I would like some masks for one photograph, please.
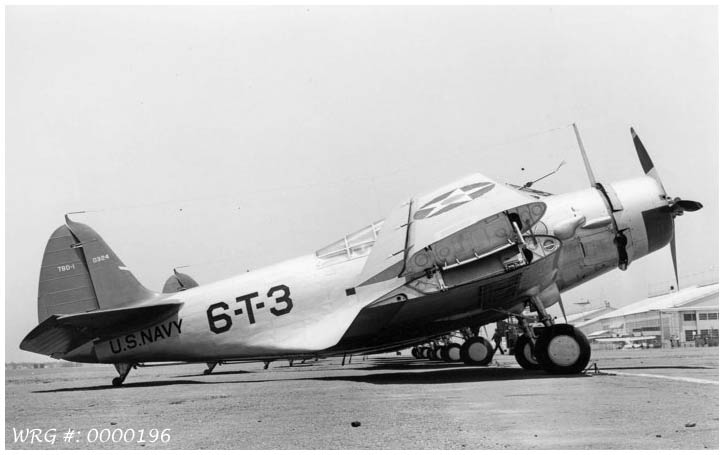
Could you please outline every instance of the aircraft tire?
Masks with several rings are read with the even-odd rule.
[[[443,360],[450,363],[457,362],[461,361],[461,345],[457,343],[450,343],[445,345],[441,353]]]
[[[517,339],[514,350],[515,358],[518,363],[523,369],[530,370],[539,370],[543,368],[541,364],[536,360],[534,353],[534,346],[528,335],[523,335]]]
[[[112,383],[113,387],[119,387],[121,386],[123,382],[120,377],[115,377],[114,379],[113,377]]]
[[[547,372],[555,374],[576,374],[581,372],[587,365],[590,359],[591,352],[590,345],[585,335],[579,329],[567,324],[557,324],[546,328],[537,339],[535,347],[535,357]]]
[[[428,357],[429,348],[427,347],[421,347],[419,351],[419,358],[422,359],[427,359]]]
[[[434,349],[432,348],[427,348],[426,354],[426,358],[429,360],[434,360]]]
[[[411,351],[412,356],[416,359],[418,359],[419,358],[418,349],[417,347],[413,347]]]
[[[494,353],[492,345],[487,339],[480,337],[471,337],[463,344],[460,351],[461,359],[466,365],[481,366],[488,365],[492,360]]]
[[[434,349],[434,356],[433,354],[434,360],[435,360],[439,361],[444,360],[442,356],[443,346],[439,346]]]

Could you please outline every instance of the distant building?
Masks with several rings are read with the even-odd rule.
[[[579,326],[588,321],[616,310],[616,308],[613,308],[608,301],[604,301],[604,306],[572,314],[567,314],[567,323],[571,324],[575,326]],[[560,312],[555,306],[554,308],[548,312],[558,320],[555,322],[561,322],[562,317],[557,317]]]
[[[718,346],[718,321],[719,317],[718,294],[718,283],[708,285],[688,287],[679,291],[649,298],[587,320],[573,323],[591,339],[602,337],[625,337],[656,336],[654,345],[668,347],[673,344],[682,346],[709,345]]]

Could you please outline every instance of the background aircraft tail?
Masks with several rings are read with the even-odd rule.
[[[47,244],[42,261],[39,284],[38,303],[38,317],[39,323],[54,315],[69,314],[124,307],[152,298],[157,295],[141,285],[125,265],[98,234],[89,226],[72,221],[65,215],[66,225],[60,227],[53,232]]]

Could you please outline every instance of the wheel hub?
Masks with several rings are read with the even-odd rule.
[[[487,349],[483,343],[474,343],[469,347],[468,352],[469,356],[473,361],[480,362],[484,360],[488,354]]]
[[[460,354],[460,348],[456,347],[453,347],[449,349],[448,354],[449,358],[453,361],[459,361],[461,357]]]
[[[574,364],[579,358],[581,354],[581,350],[576,340],[572,337],[568,335],[559,335],[552,338],[550,341],[547,349],[550,360],[555,364],[559,366],[569,366]]]

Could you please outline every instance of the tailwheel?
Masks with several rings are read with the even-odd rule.
[[[212,373],[214,369],[220,362],[207,362],[207,366],[208,368],[203,371],[204,376],[205,375],[209,375]]]
[[[450,343],[445,345],[441,353],[443,359],[447,362],[459,362],[461,359],[461,345],[457,343]]]
[[[488,365],[492,360],[494,353],[491,343],[485,338],[475,336],[468,339],[461,347],[461,358],[465,364],[469,365],[482,366]]]
[[[112,384],[115,388],[121,386],[125,380],[131,369],[135,368],[136,365],[133,363],[124,362],[122,363],[115,363],[114,366],[119,374],[120,375],[112,380]]]
[[[543,368],[541,364],[536,360],[534,353],[534,345],[530,338],[526,335],[523,335],[516,340],[514,352],[516,360],[523,369],[532,370],[539,370]]]
[[[545,327],[536,341],[534,351],[535,357],[546,371],[556,374],[573,374],[580,373],[587,366],[591,354],[590,345],[585,335],[579,330],[569,324],[557,324],[549,327]]]

